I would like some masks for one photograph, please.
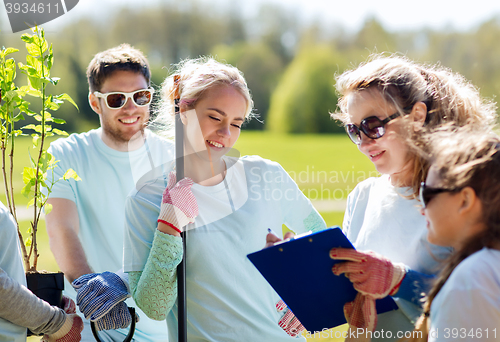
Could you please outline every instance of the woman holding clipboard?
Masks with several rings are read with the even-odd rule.
[[[462,77],[443,68],[419,65],[403,57],[375,56],[354,70],[347,71],[337,78],[337,89],[342,96],[339,103],[342,112],[333,116],[344,123],[349,137],[373,163],[382,176],[378,178],[370,178],[358,184],[348,197],[343,226],[343,231],[358,251],[332,248],[330,255],[334,259],[347,261],[332,267],[335,274],[345,274],[352,282],[358,294],[355,300],[344,307],[351,329],[365,332],[357,338],[390,341],[404,337],[404,332],[410,332],[422,309],[422,297],[429,290],[443,260],[451,253],[451,249],[432,244],[427,241],[426,221],[420,212],[421,205],[417,198],[421,182],[425,180],[428,170],[428,162],[411,147],[416,146],[425,150],[426,146],[420,139],[428,130],[448,123],[459,126],[468,125],[488,130],[495,118],[495,107],[480,97],[478,90]],[[399,306],[399,310],[377,315],[374,306],[374,300],[391,294]]]
[[[181,231],[187,232],[186,268],[188,332],[188,341],[292,341],[299,331],[299,322],[279,304],[280,298],[245,256],[261,248],[269,226],[280,230],[283,223],[297,233],[326,229],[325,222],[292,180],[279,164],[254,156],[237,157],[230,151],[240,135],[241,126],[251,115],[253,104],[246,82],[238,69],[206,58],[181,62],[176,73],[165,80],[162,91],[164,104],[155,123],[165,127],[173,120],[174,99],[170,96],[178,90],[181,119],[184,125],[185,147],[185,178],[177,182],[173,173],[168,172],[145,184],[132,193],[127,200],[124,268],[129,275],[132,294],[138,305],[149,317],[159,320],[167,319],[171,341],[177,341],[176,268],[184,253],[179,235]],[[169,170],[176,168],[173,162]],[[173,82],[176,75],[179,83]]]

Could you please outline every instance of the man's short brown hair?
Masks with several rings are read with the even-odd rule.
[[[145,56],[140,50],[136,49],[128,44],[122,44],[120,45],[96,54],[90,63],[87,69],[87,76],[90,92],[100,91],[103,83],[109,77],[116,71],[121,70],[141,73],[145,78],[149,86],[151,74],[148,61]]]

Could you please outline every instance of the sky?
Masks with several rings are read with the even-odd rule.
[[[474,29],[481,23],[495,16],[500,17],[500,1],[494,0],[476,0],[472,1],[452,0],[422,0],[416,1],[394,0],[250,0],[197,0],[208,5],[214,11],[235,2],[242,8],[242,13],[249,18],[255,18],[259,4],[268,3],[275,3],[297,12],[303,22],[317,22],[326,25],[338,25],[349,31],[355,31],[359,29],[367,17],[376,17],[388,31],[415,30],[423,28],[440,29],[451,29],[463,31]],[[160,2],[167,1],[173,2],[182,0],[80,0],[76,7],[63,16],[44,25],[46,31],[57,30],[74,21],[83,15],[100,16],[104,19],[106,14],[116,10],[116,5],[125,5],[135,8],[139,6],[153,7]],[[11,32],[6,13],[6,8],[0,4],[0,20],[2,33]],[[21,2],[24,0],[4,0],[4,2],[13,1]],[[32,2],[37,0],[25,0]]]

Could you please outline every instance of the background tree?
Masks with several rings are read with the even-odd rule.
[[[284,68],[283,60],[266,44],[258,42],[256,43],[239,43],[232,46],[226,45],[220,45],[215,47],[212,52],[215,57],[239,68],[244,74],[252,94],[255,106],[255,111],[258,116],[257,120],[251,120],[244,128],[262,130],[267,120],[267,111],[269,107],[270,95],[276,86]]]
[[[335,110],[334,75],[357,65],[375,52],[402,53],[420,62],[439,63],[465,76],[478,86],[484,96],[494,98],[500,91],[500,63],[499,54],[500,24],[498,18],[489,20],[476,28],[462,32],[450,29],[435,30],[427,29],[398,32],[389,31],[374,17],[367,18],[358,32],[349,31],[333,23],[328,28],[312,21],[307,25],[299,21],[299,14],[283,6],[266,3],[252,16],[244,11],[244,0],[235,0],[225,7],[218,3],[199,0],[161,0],[154,6],[137,7],[113,5],[113,11],[97,12],[51,34],[56,62],[55,73],[64,75],[60,87],[73,94],[80,105],[80,113],[69,107],[62,107],[58,115],[67,121],[66,130],[79,132],[98,126],[98,118],[87,103],[88,89],[85,72],[88,63],[96,53],[122,43],[128,43],[144,51],[150,61],[153,86],[158,87],[170,72],[172,65],[186,58],[212,54],[238,67],[244,72],[255,99],[257,111],[264,123],[253,120],[246,129],[266,129],[271,117],[275,124],[273,130],[294,132],[303,131],[311,132],[338,131],[328,122],[324,125],[317,123],[319,118],[303,124],[295,123],[293,130],[288,122],[280,128],[276,125],[283,124],[286,107],[292,111],[285,116],[329,118],[326,110]],[[322,94],[321,104],[309,104],[305,112],[297,113],[295,107],[284,101],[287,97],[303,98],[304,73],[313,73],[317,79],[311,86],[315,88],[314,94]],[[0,33],[2,45],[23,49],[12,35]],[[305,46],[312,51],[321,51],[319,57],[307,52]],[[297,94],[290,93],[293,87]],[[313,115],[310,110],[319,111]]]
[[[286,70],[271,98],[268,120],[268,129],[277,133],[323,133],[340,132],[344,130],[329,118],[328,113],[336,110],[337,104],[337,95],[334,88],[334,75],[345,69],[347,63],[338,52],[328,45],[316,45],[312,46],[306,45],[301,50]]]

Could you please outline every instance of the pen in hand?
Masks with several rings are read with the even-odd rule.
[[[272,234],[277,237],[281,239],[271,228],[267,228],[268,233]]]
[[[268,233],[266,237],[266,243],[265,247],[269,247],[280,241],[282,241],[282,238],[277,235],[271,228],[267,228]]]

